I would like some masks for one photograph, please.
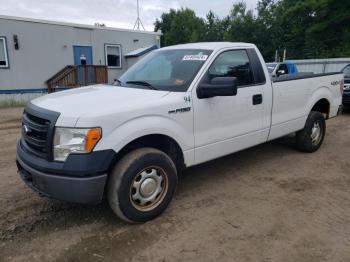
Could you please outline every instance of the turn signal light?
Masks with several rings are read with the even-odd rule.
[[[87,132],[85,146],[85,151],[87,152],[91,152],[97,143],[101,138],[102,137],[102,133],[100,128],[93,128],[95,129],[91,129]]]

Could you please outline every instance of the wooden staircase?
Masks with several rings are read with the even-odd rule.
[[[101,65],[68,65],[62,69],[46,81],[48,89],[48,93],[52,93],[61,89],[66,89],[73,88],[95,84],[104,84],[108,82],[108,73],[107,66]]]

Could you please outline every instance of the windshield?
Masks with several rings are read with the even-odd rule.
[[[270,74],[273,73],[274,70],[277,64],[275,63],[271,63],[267,64],[268,71]]]
[[[118,85],[135,88],[145,88],[178,92],[185,92],[188,88],[199,70],[212,52],[211,50],[189,49],[172,49],[168,50],[162,50],[154,51],[138,62],[122,75],[118,81]]]
[[[344,68],[343,72],[344,74],[344,78],[350,78],[350,65],[348,65],[348,66]]]

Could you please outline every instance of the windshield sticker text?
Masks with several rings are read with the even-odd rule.
[[[185,61],[206,61],[208,57],[208,55],[185,55],[182,60]]]

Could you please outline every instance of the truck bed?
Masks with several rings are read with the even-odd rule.
[[[270,140],[283,136],[294,131],[301,130],[304,126],[306,120],[316,101],[323,101],[324,104],[329,110],[325,117],[328,118],[335,117],[341,104],[341,97],[340,92],[341,80],[343,77],[342,73],[328,73],[324,74],[299,74],[291,76],[281,76],[277,79],[273,79],[272,85],[273,91],[273,103],[271,121],[271,129],[269,139]]]
[[[282,75],[278,77],[273,77],[272,80],[274,82],[280,82],[287,81],[304,79],[311,78],[327,76],[334,75],[342,74],[341,72],[323,73],[319,74],[315,74],[311,72],[300,72],[294,75]]]

